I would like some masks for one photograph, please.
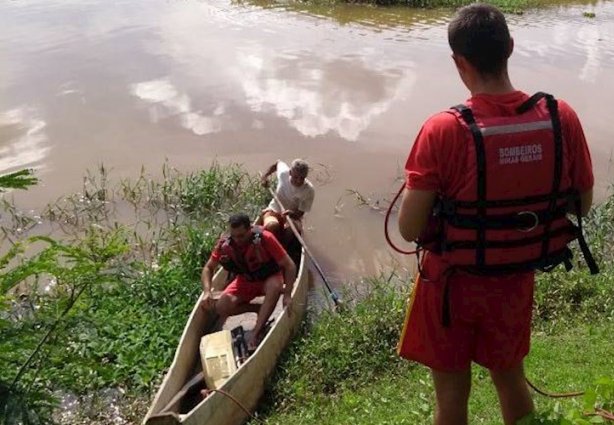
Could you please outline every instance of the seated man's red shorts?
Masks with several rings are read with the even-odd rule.
[[[418,276],[412,292],[398,349],[399,355],[404,358],[417,361],[437,371],[452,372],[466,370],[473,361],[491,370],[502,370],[517,366],[529,352],[534,281],[534,273],[528,273],[502,277],[485,277],[456,273],[447,277],[448,281],[450,322],[448,328],[442,325],[445,281],[441,279],[427,281]]]
[[[229,294],[238,297],[243,302],[247,303],[257,297],[265,295],[265,282],[275,275],[279,280],[283,280],[282,272],[280,271],[264,280],[260,281],[249,281],[240,275],[238,276],[224,289],[223,294]]]

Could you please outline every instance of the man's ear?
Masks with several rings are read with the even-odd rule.
[[[513,52],[514,46],[514,39],[512,38],[510,38],[509,49],[508,48],[508,53],[507,57],[509,58]]]
[[[459,68],[459,62],[458,60],[459,56],[457,56],[457,55],[453,53],[451,56],[454,62],[456,67]]]
[[[458,70],[464,73],[470,68],[472,67],[468,60],[464,57],[465,56],[453,54],[452,56]]]

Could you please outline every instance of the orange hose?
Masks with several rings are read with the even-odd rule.
[[[212,394],[213,392],[217,392],[222,394],[230,399],[242,409],[251,419],[261,423],[263,422],[254,416],[241,402],[232,395],[224,390],[218,389],[205,389],[200,391],[204,398],[205,398]]]

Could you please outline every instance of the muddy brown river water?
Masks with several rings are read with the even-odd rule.
[[[42,183],[28,192],[13,194],[23,208],[39,208],[64,194],[80,190],[83,176],[103,162],[115,178],[138,176],[143,165],[153,174],[160,172],[165,161],[184,172],[206,167],[213,161],[242,164],[251,172],[259,171],[278,158],[305,157],[313,166],[312,179],[318,188],[313,211],[308,217],[306,237],[327,272],[337,280],[378,273],[393,266],[407,267],[408,261],[388,249],[383,232],[383,215],[375,203],[390,198],[397,187],[406,156],[423,119],[468,97],[455,72],[446,39],[446,27],[451,11],[418,11],[402,8],[377,9],[354,6],[304,9],[218,0],[117,0],[112,2],[88,0],[0,1],[0,173],[33,166]],[[613,178],[614,126],[611,119],[614,90],[614,1],[561,3],[508,18],[516,47],[510,63],[510,74],[517,88],[527,91],[548,91],[571,102],[582,119],[593,156],[599,198],[603,199]],[[364,197],[373,207],[362,205],[357,198]],[[595,18],[584,17],[583,12],[595,12]]]

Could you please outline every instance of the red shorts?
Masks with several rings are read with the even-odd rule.
[[[249,281],[240,275],[238,276],[224,289],[223,294],[229,294],[238,297],[243,302],[249,302],[257,297],[265,295],[265,284],[267,280],[271,279],[271,277],[277,277],[281,280],[283,280],[282,272],[280,271],[264,280],[260,281]]]
[[[433,369],[444,372],[465,371],[473,361],[491,370],[504,370],[517,365],[529,353],[534,281],[534,273],[500,277],[483,277],[457,273],[447,277],[450,320],[448,328],[443,326],[442,319],[445,283],[443,279],[426,281],[418,276],[412,292],[398,349],[399,356],[417,361]]]

